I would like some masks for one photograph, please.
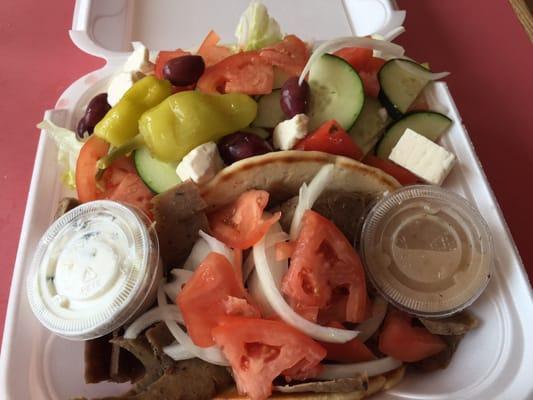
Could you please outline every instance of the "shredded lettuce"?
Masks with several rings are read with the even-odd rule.
[[[279,25],[276,20],[270,17],[265,6],[259,2],[253,1],[246,10],[241,17],[235,33],[238,43],[239,48],[246,51],[253,50],[257,50],[273,44],[282,40],[282,34]]]
[[[83,143],[77,140],[75,132],[65,128],[56,125],[48,120],[44,120],[36,126],[40,129],[44,130],[55,141],[58,151],[57,161],[63,171],[62,180],[65,185],[70,188],[75,189],[75,171],[77,159]]]

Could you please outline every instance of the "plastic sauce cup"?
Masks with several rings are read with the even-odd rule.
[[[118,202],[102,200],[84,204],[63,215],[51,225],[40,240],[34,256],[27,281],[27,294],[33,313],[46,328],[63,337],[75,340],[86,340],[104,335],[124,325],[147,308],[154,300],[162,273],[158,240],[148,218],[139,210]]]
[[[465,308],[474,302],[485,289],[492,274],[494,252],[491,234],[486,223],[478,211],[462,197],[436,186],[417,185],[403,188],[384,197],[370,210],[363,225],[361,237],[361,253],[367,276],[384,298],[400,309],[412,314],[429,318],[448,316]]]

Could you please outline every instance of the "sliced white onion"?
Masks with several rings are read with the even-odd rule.
[[[321,168],[311,181],[308,186],[304,183],[300,188],[298,201],[291,224],[290,233],[290,240],[296,240],[299,233],[301,221],[306,210],[311,209],[315,202],[333,178],[334,166],[333,164],[327,164]]]
[[[326,342],[339,343],[344,343],[354,338],[358,335],[358,331],[325,327],[307,320],[295,312],[285,300],[277,286],[276,281],[271,271],[274,270],[275,257],[268,257],[265,244],[268,240],[270,232],[264,237],[253,247],[253,251],[255,263],[255,271],[258,277],[259,283],[268,302],[277,315],[285,322],[313,338],[319,340]]]
[[[435,73],[425,69],[426,68],[420,68],[415,66],[409,62],[396,62],[397,65],[402,69],[417,78],[428,81],[432,81],[439,80],[451,74],[448,72],[443,72]]]
[[[164,291],[168,297],[175,303],[176,297],[181,292],[183,285],[193,276],[193,271],[182,269],[174,269],[169,272],[174,276],[174,280],[171,281],[163,285]]]
[[[250,252],[248,256],[246,258],[243,264],[242,268],[243,282],[246,282],[249,278],[253,271],[255,267],[255,264],[253,256],[253,252]]]
[[[300,76],[299,81],[300,85],[309,72],[312,66],[323,54],[336,51],[344,47],[353,46],[363,48],[367,48],[380,51],[385,54],[395,57],[401,57],[404,53],[403,47],[384,40],[379,40],[363,37],[345,37],[343,38],[333,39],[322,44],[316,48],[307,62]]]
[[[194,271],[210,252],[210,247],[205,239],[199,238],[194,245],[189,256],[182,267],[187,270]]]
[[[402,362],[391,357],[386,357],[376,360],[352,364],[322,364],[322,370],[316,379],[321,380],[330,380],[354,377],[359,374],[366,374],[370,377],[383,374],[401,366]]]
[[[163,350],[164,353],[175,361],[187,360],[195,357],[194,354],[190,353],[185,346],[178,343],[174,343],[164,347]]]
[[[378,295],[374,300],[372,308],[372,316],[365,321],[357,325],[357,328],[360,332],[358,339],[363,342],[369,339],[377,330],[383,321],[386,314],[387,308],[387,303],[382,297]]]
[[[199,235],[205,240],[209,247],[212,252],[218,253],[226,257],[231,265],[234,265],[235,259],[234,253],[232,249],[222,242],[214,237],[200,230]]]
[[[178,309],[176,305],[165,305],[153,308],[143,314],[132,323],[129,325],[124,334],[124,339],[134,339],[143,331],[157,322],[164,321],[177,321],[183,324],[183,317]]]
[[[282,280],[288,270],[288,259],[278,261],[275,256],[276,250],[275,244],[287,240],[288,236],[282,229],[278,222],[271,227],[270,233],[265,240],[265,248],[266,256],[269,262],[268,265],[271,276],[278,292],[280,292]],[[247,283],[249,292],[259,308],[262,316],[267,317],[276,315],[276,312],[270,304],[265,293],[265,286],[259,278],[257,271],[252,271]]]
[[[175,321],[165,320],[166,326],[179,344],[183,345],[183,348],[196,357],[213,364],[224,366],[228,366],[230,365],[220,349],[216,346],[212,346],[207,348],[202,348],[195,345],[187,334]],[[157,296],[158,306],[161,307],[167,305],[167,301],[162,284],[158,289]]]

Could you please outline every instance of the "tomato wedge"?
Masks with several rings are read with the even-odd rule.
[[[329,120],[324,123],[316,130],[301,140],[296,144],[295,149],[299,150],[320,151],[331,154],[345,156],[353,159],[360,160],[364,155],[360,148],[339,124],[334,120]]]
[[[204,73],[197,83],[197,88],[203,92],[208,93],[225,93],[236,92],[251,95],[267,94],[272,91],[274,79],[274,74],[272,66],[259,57],[259,53],[251,51],[252,52],[243,52],[232,55],[206,69]]]
[[[229,314],[259,317],[259,312],[244,300],[246,296],[242,283],[238,279],[234,269],[227,259],[220,254],[211,252],[202,262],[195,271],[193,275],[183,288],[177,298],[177,303],[183,315],[187,330],[193,342],[198,346],[207,347],[214,344],[211,333],[213,328],[217,326],[221,318]]]
[[[381,66],[386,62],[383,59],[372,56],[373,52],[371,49],[366,49],[354,47],[350,47],[341,49],[334,53],[336,55],[347,61],[358,73],[363,82],[364,89],[366,94],[373,97],[377,97],[379,93],[380,87],[377,75]]]
[[[366,319],[368,312],[368,301],[364,271],[359,256],[340,230],[329,220],[312,210],[307,210],[302,220],[300,232],[296,242],[296,247],[291,259],[289,269],[282,282],[282,292],[291,299],[291,304],[299,304],[306,307],[317,307],[321,309],[326,309],[332,301],[342,297],[346,297],[346,304],[344,317],[340,322],[360,322]]]
[[[404,362],[415,362],[439,353],[447,348],[445,342],[437,335],[431,334],[426,328],[417,326],[412,326],[413,317],[397,310],[391,310],[387,315],[379,339],[379,350],[383,353]]]
[[[371,49],[355,47],[346,47],[336,51],[334,54],[335,55],[342,58],[346,61],[357,71],[362,70],[368,62],[373,56],[373,50]]]
[[[376,358],[370,349],[363,343],[359,339],[355,338],[345,343],[336,343],[318,342],[327,350],[326,360],[348,363],[354,363],[370,361]],[[328,323],[328,326],[342,329],[346,329],[341,323],[337,322]]]
[[[154,71],[154,75],[159,79],[163,79],[163,68],[166,63],[170,60],[174,58],[180,57],[185,55],[189,55],[191,53],[181,49],[177,49],[173,51],[160,51],[157,56]]]
[[[110,200],[123,202],[134,206],[141,210],[152,220],[152,214],[151,210],[152,206],[151,201],[154,196],[151,190],[147,187],[139,176],[135,173],[127,173],[121,180],[119,184],[106,196]]]
[[[277,67],[291,75],[300,75],[309,58],[309,50],[306,44],[295,35],[287,35],[283,40],[271,46],[260,50],[259,56],[273,66]]]
[[[94,135],[82,146],[77,160],[76,169],[76,184],[78,199],[82,202],[86,202],[104,198],[104,193],[96,184],[96,177],[97,169],[96,164],[99,159],[107,154],[109,149],[109,144],[105,141]],[[106,175],[110,175],[108,171]]]
[[[215,31],[211,30],[206,37],[200,46],[197,53],[199,55],[203,57],[206,67],[211,66],[226,58],[232,54],[232,50],[227,47],[223,46],[219,46],[220,37]]]
[[[272,381],[281,374],[288,378],[316,376],[319,371],[319,363],[325,357],[326,352],[317,342],[281,321],[232,317],[225,317],[219,326],[213,329],[213,336],[217,345],[221,346],[223,353],[230,362],[239,392],[247,395],[253,400],[261,400],[266,399],[272,394]]]
[[[76,168],[76,183],[78,198],[82,203],[102,199],[107,199],[124,202],[139,208],[151,218],[151,201],[153,194],[146,186],[136,172],[135,167],[131,159],[124,157],[118,159],[112,163],[110,167],[106,169],[100,180],[96,182],[97,165],[97,161],[108,153],[109,145],[106,141],[93,135],[83,146],[78,157]]]
[[[380,169],[395,178],[400,184],[404,185],[412,185],[421,182],[419,178],[408,170],[388,160],[385,160],[370,154],[367,154],[362,162],[370,166]]]
[[[215,237],[231,247],[243,250],[253,246],[262,238],[273,224],[279,220],[282,213],[278,212],[264,219],[263,213],[264,209],[268,203],[269,196],[268,192],[260,190],[250,190],[240,195],[236,201],[209,215],[208,218],[210,227]]]

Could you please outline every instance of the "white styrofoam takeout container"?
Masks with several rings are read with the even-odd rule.
[[[533,359],[533,337],[533,306],[531,290],[522,264],[503,217],[473,149],[472,145],[445,83],[437,83],[432,86],[433,96],[447,108],[454,125],[440,142],[456,154],[459,162],[446,182],[445,187],[462,195],[476,205],[488,223],[494,236],[496,255],[494,276],[485,292],[471,308],[482,321],[480,327],[465,337],[447,370],[422,375],[409,374],[400,385],[375,397],[381,399],[533,399],[533,376],[527,366]],[[12,283],[0,361],[0,399],[64,399],[80,396],[90,397],[123,393],[128,386],[112,384],[85,385],[83,381],[83,343],[69,341],[55,336],[44,329],[32,315],[25,293],[25,277],[37,242],[50,223],[57,202],[66,193],[60,181],[54,142],[41,132]],[[95,94],[104,91],[111,75],[125,61],[132,40],[141,40],[152,50],[196,47],[209,29],[215,29],[227,43],[233,41],[233,31],[249,0],[203,0],[187,1],[165,0],[76,0],[71,38],[80,49],[108,61],[104,67],[77,80],[62,94],[54,109],[46,112],[45,117],[62,126],[74,128],[86,104]],[[386,33],[404,22],[405,12],[397,11],[390,0],[263,0],[284,31],[296,34],[307,40],[322,40],[354,34]]]

